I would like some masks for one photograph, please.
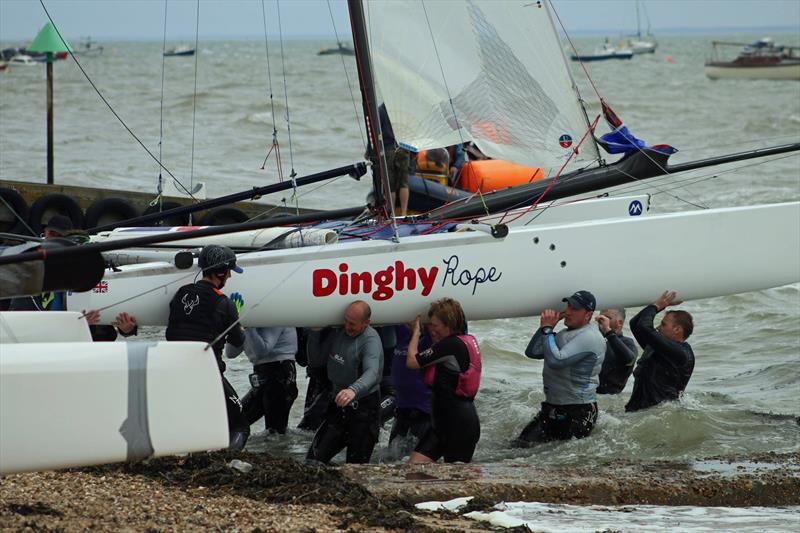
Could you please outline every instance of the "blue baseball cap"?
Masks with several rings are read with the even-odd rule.
[[[596,307],[596,301],[595,296],[590,292],[585,290],[581,290],[568,297],[562,299],[562,302],[566,302],[576,309],[583,309],[589,311],[595,311]]]

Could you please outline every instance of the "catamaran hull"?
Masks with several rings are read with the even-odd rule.
[[[460,300],[470,320],[536,315],[546,308],[562,308],[561,298],[581,288],[594,291],[600,306],[637,306],[650,302],[666,288],[677,290],[682,299],[696,299],[764,289],[800,281],[800,202],[773,205],[719,209],[631,218],[514,228],[502,240],[483,232],[450,233],[403,238],[400,243],[369,241],[240,255],[238,263],[246,272],[229,279],[225,293],[241,292],[245,300],[242,321],[245,326],[320,326],[339,323],[346,305],[359,298],[371,304],[373,323],[404,323],[426,310],[430,302],[446,296]],[[121,310],[134,314],[141,325],[166,325],[169,301],[180,285],[191,282],[199,273],[180,271],[165,264],[124,266],[120,272],[110,273],[93,292],[68,295],[69,309],[105,308],[103,315],[107,320]]]
[[[3,344],[0,364],[0,474],[90,465],[140,459],[177,453],[225,448],[228,444],[227,416],[221,381],[213,353],[203,350],[204,344],[186,342],[124,343],[62,342]]]

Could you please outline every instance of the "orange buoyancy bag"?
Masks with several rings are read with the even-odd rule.
[[[464,344],[468,350],[470,362],[467,370],[458,374],[458,380],[455,392],[456,396],[469,399],[473,399],[479,390],[482,367],[480,351],[477,341],[474,336],[467,334],[457,336]],[[429,387],[433,387],[437,365],[433,364],[424,369],[423,378],[423,382]]]
[[[544,178],[544,172],[542,168],[528,167],[502,160],[481,160],[465,162],[458,179],[458,187],[471,192],[489,192],[513,186],[529,183]]]

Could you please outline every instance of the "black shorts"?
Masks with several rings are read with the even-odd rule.
[[[516,446],[526,447],[536,443],[563,440],[584,438],[590,434],[596,422],[598,414],[598,408],[596,403],[565,405],[556,405],[542,402],[540,411],[524,429],[514,443]]]

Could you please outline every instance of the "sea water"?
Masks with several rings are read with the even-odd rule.
[[[101,57],[81,59],[82,67],[138,140],[132,137],[101,100],[71,59],[54,64],[55,177],[56,183],[155,192],[159,171],[151,155],[138,144],[140,140],[183,183],[205,181],[211,197],[279,181],[274,151],[262,169],[276,127],[284,179],[293,171],[301,176],[362,160],[365,144],[354,58],[315,54],[328,42],[287,41],[282,62],[278,43],[270,43],[271,72],[267,70],[264,41],[201,42],[196,58],[166,58],[162,87],[160,42],[109,42]],[[543,465],[599,465],[614,459],[690,461],[719,454],[800,451],[800,284],[758,292],[691,302],[681,305],[695,316],[695,332],[690,340],[698,360],[683,401],[631,414],[623,412],[632,383],[618,396],[601,396],[599,421],[590,438],[520,450],[507,445],[533,416],[544,398],[541,378],[542,362],[525,359],[522,352],[539,323],[536,317],[472,322],[470,328],[480,341],[485,366],[481,391],[476,401],[483,432],[474,458],[478,463],[527,462]],[[586,66],[599,90],[634,133],[652,144],[669,143],[680,150],[671,160],[676,163],[800,140],[800,82],[759,80],[707,80],[702,64],[711,39],[752,41],[762,35],[703,35],[661,36],[656,54]],[[614,196],[649,191],[655,212],[799,200],[800,196],[800,156],[792,154],[698,170],[668,179],[653,179],[608,191]],[[46,181],[45,67],[15,67],[0,75],[0,179]],[[334,181],[267,197],[265,201],[317,208],[344,207],[362,203],[371,185],[344,177]],[[253,436],[250,448],[300,458],[305,455],[311,434],[292,429],[286,437]],[[580,66],[571,66],[591,120],[598,114],[599,104]],[[243,357],[229,363],[228,377],[242,395],[248,390],[249,362]],[[301,392],[291,412],[290,425],[293,429],[301,417],[306,381],[302,368],[297,381]],[[607,253],[625,257],[639,251],[609,234]],[[663,246],[680,249],[683,234],[652,234]],[[666,289],[655,275],[652,281],[653,299]],[[797,35],[774,35],[776,41],[797,44]],[[704,257],[694,257],[685,266],[687,277]],[[624,279],[625,267],[605,275]],[[146,336],[159,336],[163,330],[145,328]],[[590,49],[594,41],[585,38],[578,43]],[[531,283],[542,283],[531,267]],[[765,265],[782,257],[763,257]],[[384,431],[376,458],[387,439]],[[575,289],[594,289],[577,283]]]

